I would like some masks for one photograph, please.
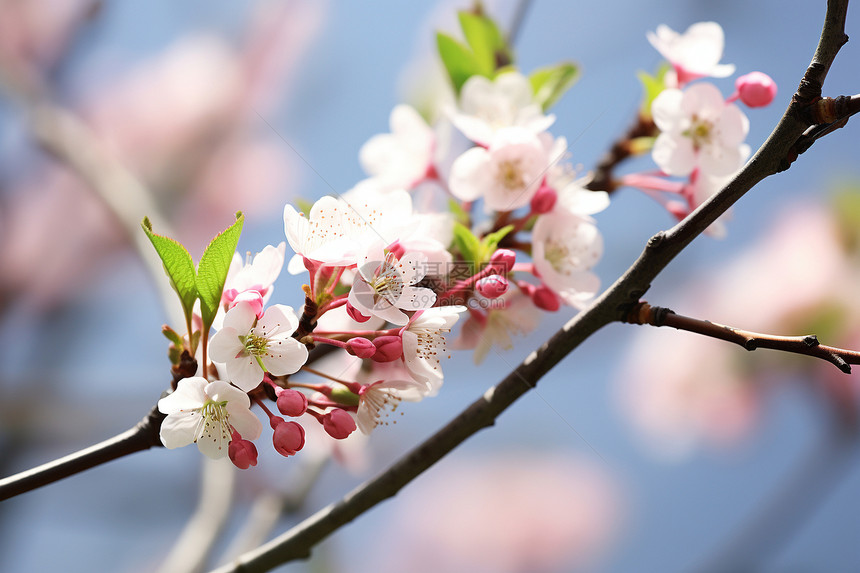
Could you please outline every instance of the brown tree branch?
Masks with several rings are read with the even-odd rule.
[[[129,454],[155,447],[160,447],[159,430],[164,417],[155,406],[147,416],[134,427],[121,434],[85,449],[28,470],[0,480],[0,501],[7,499],[43,486]]]
[[[634,306],[624,321],[633,324],[646,324],[657,327],[666,326],[734,343],[750,351],[762,348],[810,356],[828,361],[845,373],[851,373],[851,364],[860,364],[860,352],[820,344],[815,335],[795,336],[782,336],[758,333],[690,317],[679,315],[667,308],[653,306],[643,301]]]
[[[820,97],[822,85],[833,59],[847,39],[844,29],[848,0],[828,0],[824,26],[815,54],[790,105],[771,135],[748,163],[728,185],[670,230],[658,233],[650,239],[642,254],[616,282],[589,306],[570,321],[499,383],[445,426],[382,473],[272,541],[218,569],[216,573],[265,571],[292,560],[307,557],[315,544],[378,503],[394,495],[404,486],[469,437],[494,423],[497,416],[536,384],[539,379],[596,331],[613,321],[622,321],[647,290],[652,280],[695,238],[759,181],[788,168],[795,144],[810,124],[802,118],[802,111]]]

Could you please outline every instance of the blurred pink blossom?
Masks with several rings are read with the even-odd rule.
[[[569,570],[574,567],[587,567],[607,546],[618,528],[621,509],[619,485],[603,468],[582,459],[562,453],[510,452],[458,461],[445,461],[401,494],[400,503],[392,507],[395,513],[385,533],[369,538],[369,543],[380,544],[368,553],[379,556],[380,563],[367,563],[365,571],[473,573],[534,573]]]

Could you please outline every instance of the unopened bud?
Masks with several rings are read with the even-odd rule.
[[[306,394],[293,389],[282,389],[277,394],[277,399],[276,404],[279,411],[284,415],[292,417],[297,417],[303,415],[307,409],[308,401]]]
[[[402,355],[402,341],[400,336],[381,336],[374,339],[373,343],[377,350],[371,359],[377,362],[389,362],[399,359]]]
[[[507,273],[511,271],[516,261],[516,253],[510,249],[497,249],[490,258],[490,263],[502,273]]]
[[[330,436],[336,439],[344,439],[350,435],[356,428],[356,424],[351,415],[342,409],[337,408],[327,413],[322,417],[322,423],[325,430]]]
[[[479,294],[489,299],[497,298],[507,292],[509,285],[508,281],[505,277],[498,275],[491,275],[481,279],[476,284],[476,289]]]
[[[277,452],[286,457],[291,456],[303,448],[305,441],[305,432],[303,427],[295,421],[286,421],[279,417],[273,416],[270,420],[270,425],[274,431],[273,436],[273,443]]]
[[[558,296],[550,289],[547,286],[543,285],[535,288],[535,289],[531,294],[532,301],[540,309],[553,312],[559,310],[561,302]]]
[[[736,81],[736,87],[739,99],[746,105],[751,108],[767,106],[773,101],[777,92],[777,85],[771,77],[761,72],[755,71],[739,77]]]
[[[258,453],[254,444],[248,440],[242,439],[238,432],[234,431],[231,442],[228,447],[228,454],[231,461],[234,465],[240,469],[247,469],[251,466],[257,466],[257,461]]]
[[[346,349],[348,353],[363,359],[372,357],[376,352],[376,347],[372,341],[366,338],[361,337],[357,337],[349,340],[346,344]]]
[[[555,205],[558,197],[556,190],[544,183],[539,188],[531,200],[530,205],[533,214],[544,214],[550,212]]]

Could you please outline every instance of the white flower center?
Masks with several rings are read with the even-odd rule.
[[[201,419],[196,430],[194,442],[196,443],[201,439],[223,443],[227,443],[231,440],[232,434],[232,430],[229,421],[229,415],[226,408],[227,401],[217,402],[213,400],[207,400],[200,409]]]
[[[375,271],[373,277],[368,283],[374,291],[374,304],[378,303],[381,298],[389,303],[395,304],[399,299],[403,291],[404,284],[402,278],[395,265],[394,255],[388,252],[383,262]]]
[[[498,164],[497,179],[502,187],[509,191],[519,191],[525,189],[525,183],[523,174],[521,168],[521,160],[517,159],[505,160]]]
[[[713,138],[715,130],[713,121],[702,119],[694,114],[691,118],[691,124],[690,128],[683,132],[683,135],[692,139],[694,149],[698,151],[703,147],[710,144]]]

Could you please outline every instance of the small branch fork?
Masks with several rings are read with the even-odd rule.
[[[815,335],[795,336],[780,336],[753,332],[677,314],[670,309],[651,305],[643,301],[633,306],[623,321],[632,324],[646,324],[657,327],[666,326],[738,344],[747,350],[753,351],[759,348],[771,349],[785,352],[810,356],[828,361],[848,375],[851,371],[851,364],[860,364],[860,352],[838,348],[821,344]]]

